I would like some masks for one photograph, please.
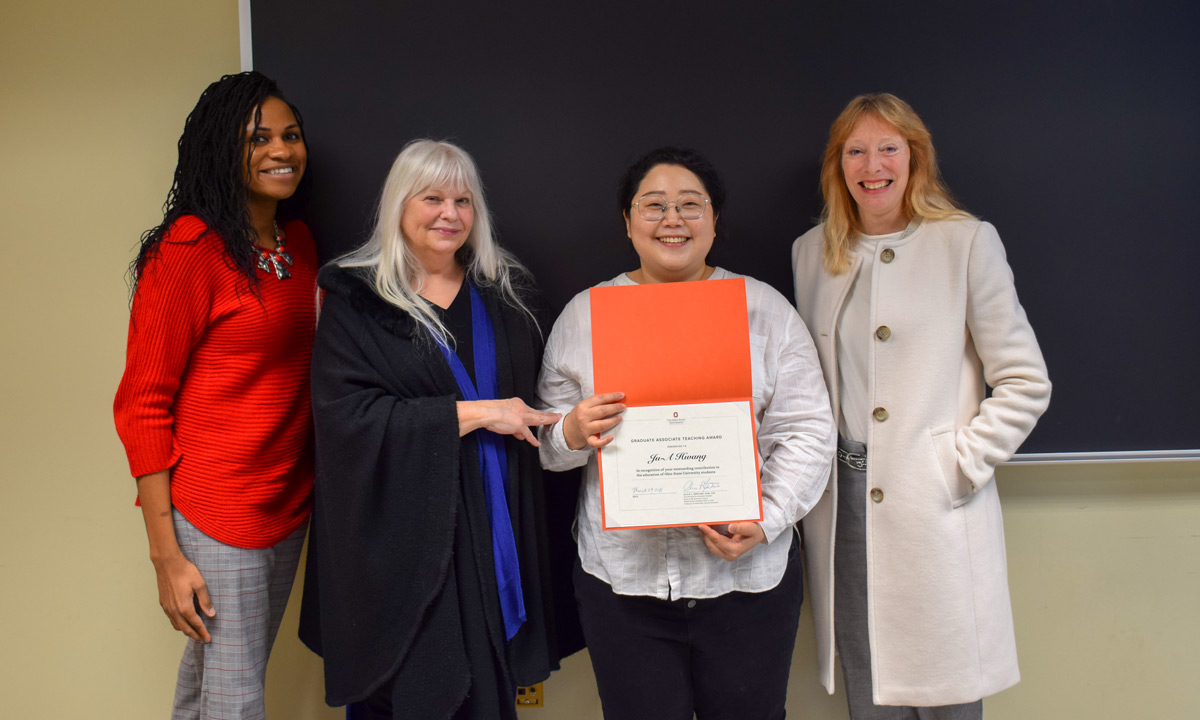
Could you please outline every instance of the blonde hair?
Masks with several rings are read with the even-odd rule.
[[[889,93],[861,94],[851,101],[832,124],[822,163],[821,188],[825,203],[820,220],[824,223],[825,243],[823,263],[827,271],[835,275],[847,272],[851,263],[850,252],[862,228],[856,203],[847,188],[841,162],[844,146],[853,130],[862,119],[870,117],[892,126],[908,143],[910,151],[909,177],[902,204],[904,220],[910,221],[915,217],[925,219],[970,218],[970,214],[958,206],[941,178],[930,133],[915,111],[904,101]]]
[[[528,281],[528,271],[508,252],[497,243],[478,171],[470,155],[452,143],[419,138],[408,143],[396,158],[384,183],[371,236],[364,245],[334,261],[338,266],[372,270],[375,292],[383,299],[411,316],[435,338],[443,338],[452,343],[453,338],[438,316],[420,295],[425,280],[423,267],[412,251],[401,230],[401,220],[406,203],[418,194],[429,189],[446,188],[470,191],[475,218],[468,239],[456,256],[468,280],[481,287],[492,287],[509,304],[525,313],[537,327],[536,320],[516,291]]]

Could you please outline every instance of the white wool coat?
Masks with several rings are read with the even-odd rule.
[[[1050,385],[1042,354],[1016,293],[1001,241],[991,224],[968,218],[924,222],[904,240],[880,242],[871,275],[857,280],[871,283],[870,306],[871,327],[891,330],[872,334],[867,397],[875,411],[869,427],[866,511],[868,622],[872,661],[873,693],[875,704],[927,706],[971,702],[1014,685],[1019,677],[1007,577],[1003,524],[993,470],[1017,450],[1049,403]],[[824,227],[819,225],[794,241],[793,262],[797,308],[814,337],[836,420],[840,413],[836,326],[842,307],[863,262],[856,254],[851,271],[834,277],[823,268]],[[835,463],[826,493],[802,523],[821,681],[833,693],[835,665],[833,562],[839,463]]]

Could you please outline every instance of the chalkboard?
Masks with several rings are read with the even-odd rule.
[[[422,136],[452,139],[468,149],[478,161],[502,239],[535,273],[551,319],[575,292],[636,266],[616,205],[615,182],[626,163],[646,150],[664,143],[690,145],[706,154],[724,174],[731,192],[724,217],[730,236],[712,258],[724,268],[761,278],[791,297],[789,247],[820,212],[818,164],[831,121],[856,93],[891,91],[911,102],[932,130],[946,180],[967,209],[995,224],[1004,239],[1020,295],[1046,355],[1054,388],[1050,409],[1021,451],[1033,454],[1200,449],[1200,394],[1193,374],[1200,344],[1200,285],[1193,278],[1200,261],[1200,9],[1188,0],[1134,2],[944,2],[885,4],[850,1],[767,3],[547,2],[339,3],[311,0],[253,0],[254,66],[277,79],[305,116],[311,161],[309,217],[325,260],[363,241],[386,170],[405,141]]]

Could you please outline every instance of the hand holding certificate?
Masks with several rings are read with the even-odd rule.
[[[611,418],[611,439],[589,438],[588,443],[598,447],[605,529],[691,525],[762,519],[744,280],[734,280],[596,288],[591,291],[593,370],[597,393],[623,391],[627,408],[619,421]]]
[[[621,414],[627,409],[623,403],[624,393],[615,393],[598,394],[583,400],[564,419],[563,429],[565,438],[569,447],[578,450],[588,446],[598,449],[608,444],[613,437],[604,435],[621,422]]]

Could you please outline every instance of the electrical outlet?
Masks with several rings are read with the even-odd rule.
[[[517,687],[516,704],[518,708],[526,707],[542,707],[544,694],[542,682],[535,685],[526,687]]]

